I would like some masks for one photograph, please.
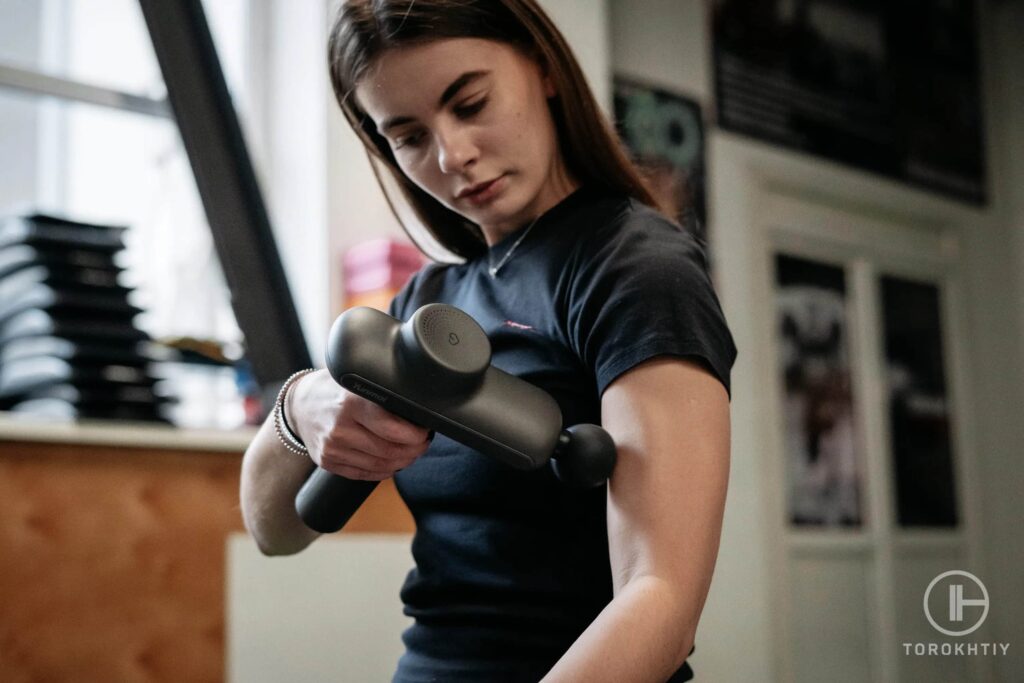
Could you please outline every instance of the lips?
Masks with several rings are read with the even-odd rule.
[[[503,176],[500,176],[491,180],[474,185],[464,189],[457,194],[457,199],[471,197],[482,194],[501,178]]]

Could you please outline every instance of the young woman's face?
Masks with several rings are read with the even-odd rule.
[[[444,205],[481,226],[490,244],[554,206],[576,187],[561,158],[555,127],[547,101],[556,91],[538,63],[507,44],[483,39],[448,39],[385,51],[373,64],[355,90],[359,102],[388,141],[401,169],[413,182]]]

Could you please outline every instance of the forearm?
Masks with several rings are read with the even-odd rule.
[[[655,577],[639,577],[625,586],[582,634],[541,683],[595,683],[629,681],[639,683],[664,683],[683,663],[692,646],[700,608],[687,609],[683,597],[666,582]]]
[[[289,451],[280,443],[274,429],[272,413],[263,424],[244,455],[241,474],[240,495],[243,516],[246,527],[263,553],[269,555],[287,555],[299,552],[319,536],[304,524],[294,509],[294,497],[314,467],[313,460]]]

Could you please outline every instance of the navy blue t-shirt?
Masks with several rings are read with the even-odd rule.
[[[699,361],[728,388],[736,350],[708,275],[704,251],[692,235],[640,202],[623,196],[609,196],[581,188],[540,217],[528,234],[525,227],[490,248],[488,255],[457,265],[429,264],[414,275],[392,303],[388,313],[404,321],[425,303],[450,303],[472,316],[489,336],[493,365],[546,390],[560,404],[564,425],[600,422],[600,396],[613,379],[645,360],[667,354]],[[517,471],[438,434],[423,457],[394,476],[397,488],[417,523],[412,547],[415,563],[401,591],[406,613],[416,621],[402,636],[406,649],[393,680],[400,683],[449,682],[527,683],[540,680],[613,598],[605,513],[607,485],[580,492],[558,481],[550,469]],[[525,235],[495,278],[488,273],[488,257],[495,264]],[[685,663],[670,681],[689,681],[693,673]]]

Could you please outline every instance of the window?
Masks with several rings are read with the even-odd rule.
[[[237,344],[242,340],[186,154],[165,98],[166,92],[137,0],[0,0],[0,159],[0,211],[5,215],[35,209],[89,222],[128,226],[122,264],[126,269],[124,284],[134,288],[132,302],[146,310],[135,323],[154,338],[186,336]],[[172,419],[183,426],[231,427],[241,423],[243,415],[236,395],[233,372],[178,367],[175,388],[183,400]],[[203,4],[233,98],[244,127],[251,94],[247,89],[249,0],[206,0]]]

